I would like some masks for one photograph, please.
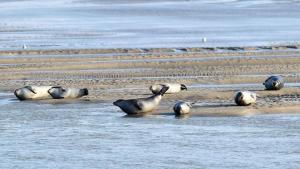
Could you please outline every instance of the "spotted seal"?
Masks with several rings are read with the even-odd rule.
[[[24,87],[17,89],[14,91],[14,95],[20,100],[33,100],[46,99],[50,99],[51,97],[49,93],[48,94],[48,90],[52,88],[54,86],[24,86]]]
[[[120,99],[112,103],[114,104],[114,105],[119,107],[121,110],[130,115],[134,115],[141,114],[153,111],[159,104],[162,98],[162,97],[169,88],[170,87],[164,86],[163,87],[158,93],[153,95],[150,97],[144,98],[132,99],[126,100]]]
[[[238,91],[235,95],[234,99],[236,104],[240,106],[248,106],[252,104],[256,103],[257,94],[253,92],[247,91]]]
[[[53,99],[73,99],[82,97],[88,95],[89,93],[87,88],[80,89],[76,88],[64,88],[60,86],[56,86],[49,89],[48,92],[50,94]]]
[[[185,115],[183,114],[188,114],[190,112],[190,108],[192,107],[191,103],[187,102],[184,102],[180,101],[176,103],[173,108],[174,111],[176,116]]]
[[[163,87],[164,86],[168,86],[169,88],[166,92],[166,94],[170,94],[177,93],[183,90],[187,90],[187,88],[184,84],[170,83],[164,83],[162,84],[155,84],[150,86],[149,88],[152,93],[155,94],[159,93],[160,91]]]
[[[279,90],[283,88],[284,86],[284,81],[282,77],[280,76],[271,76],[267,78],[263,84],[265,86],[266,90]]]

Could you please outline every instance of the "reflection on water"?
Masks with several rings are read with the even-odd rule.
[[[0,164],[1,168],[112,168],[299,168],[300,115],[265,115],[245,117],[202,117],[176,118],[172,115],[167,114],[161,115],[151,115],[140,118],[133,118],[126,116],[116,107],[109,103],[97,103],[86,101],[63,104],[58,104],[39,102],[20,102],[12,99],[13,95],[1,95],[0,100],[10,100],[5,104],[1,104],[0,115]]]

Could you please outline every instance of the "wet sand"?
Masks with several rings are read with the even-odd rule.
[[[19,87],[26,85],[59,85],[71,87],[87,87],[90,91],[90,95],[81,99],[96,102],[104,102],[111,103],[115,100],[144,97],[152,95],[148,88],[152,84],[166,82],[187,84],[188,90],[177,94],[165,95],[159,108],[152,114],[171,114],[173,106],[177,100],[189,101],[195,103],[190,116],[233,116],[272,113],[299,113],[300,103],[299,73],[300,69],[299,45],[282,45],[277,46],[230,47],[202,48],[168,48],[104,49],[64,50],[38,50],[0,51],[0,90],[10,92]],[[239,90],[250,90],[256,92],[260,95],[256,104],[248,107],[236,107],[233,100],[234,93]],[[279,91],[265,91],[262,82],[271,74],[282,75],[286,81],[286,87]],[[59,99],[51,102],[61,102]],[[49,102],[45,100],[40,102]]]

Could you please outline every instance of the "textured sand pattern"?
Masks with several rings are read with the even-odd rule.
[[[16,88],[26,85],[60,85],[74,87],[86,87],[90,89],[90,94],[86,99],[97,101],[111,102],[120,98],[134,98],[147,96],[151,93],[148,88],[152,84],[156,83],[169,82],[183,83],[187,85],[188,91],[177,94],[165,96],[161,105],[155,113],[171,113],[173,104],[178,100],[189,101],[195,103],[192,114],[203,115],[241,115],[256,113],[296,112],[299,104],[300,89],[296,87],[299,81],[300,63],[300,52],[297,46],[264,46],[266,47],[224,48],[190,48],[176,49],[113,49],[59,50],[37,51],[2,51],[0,59],[0,89],[12,91]],[[234,105],[233,96],[237,90],[249,90],[257,92],[260,96],[257,103],[249,107],[238,107]],[[289,86],[280,91],[265,91],[262,83],[270,74],[278,74],[283,76],[288,84],[293,82],[294,86]],[[197,85],[206,85],[198,88]],[[246,84],[257,84],[252,86]]]

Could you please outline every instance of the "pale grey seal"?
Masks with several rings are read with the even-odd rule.
[[[54,99],[73,99],[82,97],[88,95],[88,89],[86,88],[81,89],[73,88],[65,88],[58,86],[57,87],[53,87],[48,90],[48,92],[52,97]]]
[[[49,95],[48,90],[52,88],[54,86],[26,86],[15,90],[14,93],[16,97],[20,100],[32,100],[47,99],[51,98],[50,93]]]
[[[184,84],[170,83],[164,83],[162,84],[155,84],[150,86],[149,88],[153,94],[156,94],[160,92],[160,91],[163,87],[164,86],[168,86],[169,88],[166,92],[166,94],[171,94],[180,92],[182,90],[187,90],[187,88]]]
[[[266,90],[279,90],[284,87],[284,81],[282,77],[280,76],[269,76],[271,77],[267,78],[263,84],[265,86]]]
[[[164,94],[169,88],[170,87],[164,86],[163,87],[159,93],[153,95],[153,96],[146,98],[131,99],[127,100],[120,99],[112,103],[114,104],[114,105],[119,107],[121,110],[130,115],[134,115],[141,114],[153,111],[159,104]]]
[[[188,114],[190,112],[190,108],[192,107],[191,103],[187,102],[184,102],[180,101],[176,103],[173,108],[174,111],[176,116],[185,115],[183,114]]]
[[[236,104],[240,106],[248,106],[252,104],[256,103],[257,94],[253,92],[247,91],[238,91],[236,94],[234,99]]]

